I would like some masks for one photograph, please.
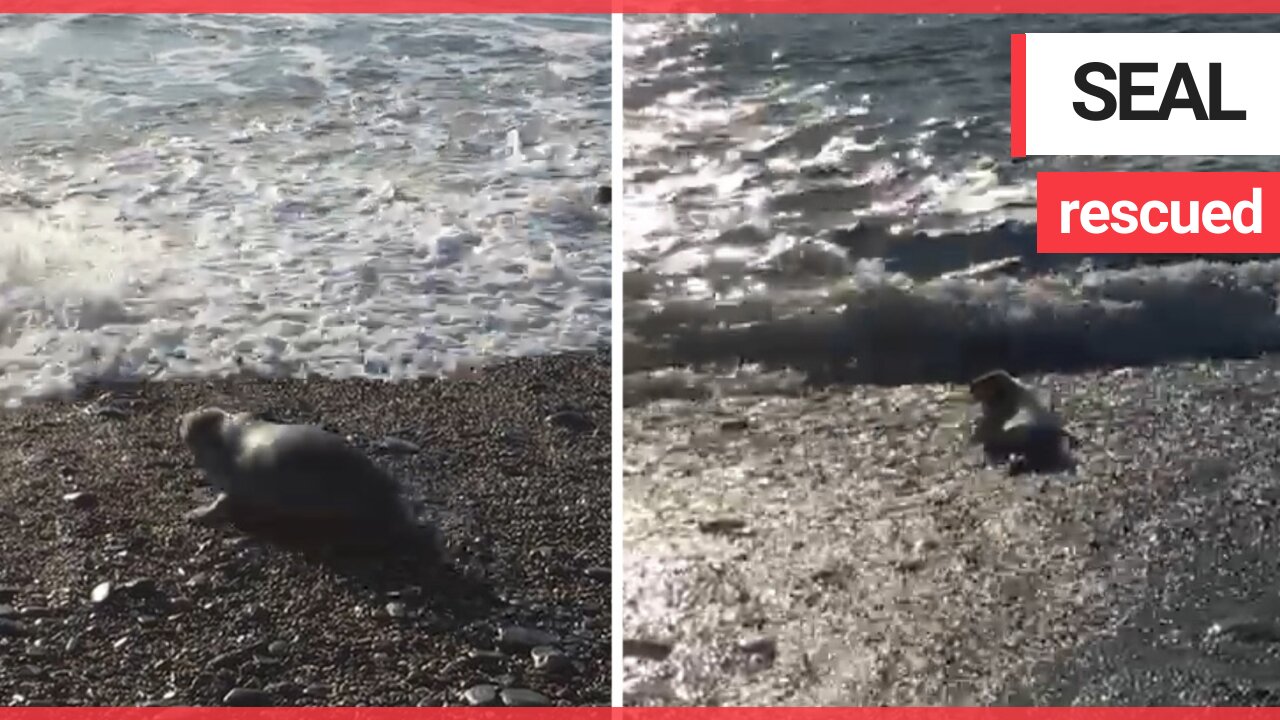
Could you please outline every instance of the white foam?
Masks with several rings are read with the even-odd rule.
[[[885,364],[898,381],[919,382],[949,378],[985,356],[1042,367],[1085,365],[1124,365],[1191,357],[1250,354],[1280,350],[1280,261],[1227,264],[1198,260],[1178,264],[1055,274],[1027,279],[1004,277],[983,280],[960,276],[921,281],[885,269],[882,261],[859,262],[851,277],[829,291],[768,292],[731,303],[690,302],[667,305],[636,324],[647,332],[647,342],[684,348],[688,362],[756,360],[802,368],[831,358]]]
[[[0,220],[0,400],[64,392],[91,376],[184,377],[260,369],[280,373],[392,377],[438,372],[467,358],[587,347],[609,337],[609,295],[599,288],[610,264],[608,219],[589,200],[608,165],[608,87],[583,83],[608,63],[608,24],[567,22],[543,50],[518,35],[540,32],[510,18],[360,18],[337,24],[284,17],[156,17],[92,20],[101,34],[114,22],[136,39],[141,28],[156,33],[155,58],[144,61],[132,50],[94,44],[94,62],[78,62],[74,80],[42,89],[11,118],[15,133],[0,148],[16,160],[0,178],[0,198],[15,198]],[[393,42],[435,34],[474,35],[484,52],[414,60],[379,52]],[[48,71],[34,41],[30,53],[11,47],[0,96]],[[573,83],[538,95],[542,69],[527,53],[546,53]],[[370,42],[351,42],[339,29],[368,33]],[[519,141],[518,157],[508,157],[508,130]],[[56,25],[74,41],[78,26]],[[74,57],[75,42],[58,47]]]

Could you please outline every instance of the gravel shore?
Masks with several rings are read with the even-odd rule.
[[[233,378],[89,388],[79,398],[35,404],[0,413],[0,700],[9,705],[403,705],[514,704],[605,705],[610,700],[610,367],[607,353],[575,353],[503,361],[450,379],[389,383],[359,380]],[[454,571],[431,570],[410,558],[307,552],[243,535],[232,528],[196,528],[181,516],[211,495],[178,437],[175,420],[182,412],[210,404],[290,422],[314,422],[347,436],[405,484],[411,498],[440,526],[456,562]]]
[[[1191,363],[1103,372],[1024,376],[1052,396],[1081,443],[1074,473],[1016,476],[988,465],[964,442],[971,414],[957,385],[855,386],[782,395],[640,402],[625,411],[625,691],[628,704],[829,705],[1010,704],[1273,704],[1280,695],[1280,582],[1280,359]]]

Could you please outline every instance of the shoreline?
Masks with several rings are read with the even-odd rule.
[[[501,360],[453,377],[390,383],[381,380],[277,379],[247,376],[89,386],[75,398],[37,401],[0,413],[0,552],[8,561],[0,571],[0,686],[11,688],[9,704],[216,705],[247,699],[258,705],[460,705],[472,700],[499,703],[503,687],[531,690],[560,705],[605,705],[609,703],[610,564],[610,366],[608,353],[586,351]],[[315,422],[344,435],[404,483],[409,498],[440,525],[459,567],[481,587],[427,571],[411,562],[317,557],[246,536],[231,528],[194,528],[181,517],[209,494],[177,436],[175,417],[207,404],[270,414],[286,422]],[[527,638],[498,642],[498,631],[514,627],[549,633],[536,644],[552,644],[568,657],[555,671],[535,666]],[[105,581],[112,585],[107,601],[94,603],[92,591]],[[417,450],[387,449],[387,438],[408,441]],[[236,687],[250,694],[228,698]]]

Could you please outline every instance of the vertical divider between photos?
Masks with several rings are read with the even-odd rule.
[[[610,182],[615,200],[612,204],[610,289],[611,303],[611,421],[611,550],[611,704],[617,708],[623,705],[622,673],[623,657],[622,648],[623,572],[624,568],[622,467],[623,463],[623,324],[622,295],[624,258],[622,222],[625,222],[625,203],[615,199],[624,197],[623,174],[624,122],[623,117],[624,59],[622,0],[610,0],[612,41],[611,54],[611,83]]]

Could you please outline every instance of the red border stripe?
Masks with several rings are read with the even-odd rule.
[[[387,14],[454,13],[490,13],[495,14],[540,13],[605,14],[617,11],[618,0],[414,0],[371,0],[357,4],[349,0],[0,0],[0,13],[33,14],[97,13],[160,14],[195,13],[298,14]]]
[[[1262,707],[886,707],[753,707],[739,708],[717,707],[671,708],[613,708],[612,720],[1280,720],[1280,708]],[[507,720],[498,714],[484,720]],[[533,720],[527,716],[510,720]],[[411,720],[406,714],[402,720]]]
[[[614,707],[0,707],[0,719],[7,720],[542,720],[616,720],[618,708]]]
[[[38,708],[0,708],[0,720],[238,720],[242,718],[254,720],[782,720],[985,720],[1280,720],[1280,708],[1158,708],[1084,707],[1062,708],[906,707],[794,708],[353,708],[277,708],[104,707]]]
[[[942,707],[852,708],[395,708],[82,708],[0,708],[0,720],[236,720],[243,718],[254,720],[783,720],[995,720],[1280,720],[1280,708],[1123,708],[1119,707],[1027,708]]]
[[[958,13],[963,14],[1035,14],[1039,13],[1078,14],[1158,13],[1203,14],[1280,13],[1280,0],[1226,0],[1213,4],[1200,0],[725,0],[370,0],[357,4],[349,0],[0,0],[1,13],[362,13],[553,13],[732,13],[789,14],[803,13],[924,14]]]
[[[700,13],[817,14],[1070,14],[1217,14],[1280,13],[1280,3],[1275,0],[1225,0],[1216,4],[1198,0],[1028,0],[801,0],[791,2],[785,0],[620,0],[624,13],[669,13],[696,12]]]
[[[765,708],[758,707],[738,708],[716,707],[682,708],[278,708],[82,708],[0,708],[0,718],[19,720],[51,720],[65,718],[80,720],[228,720],[234,718],[252,718],[256,720],[504,720],[696,720],[777,720],[783,718],[802,720],[1280,720],[1280,708],[1124,707],[1029,708],[1023,707],[864,707],[820,708],[811,707]]]
[[[1011,37],[1011,58],[1010,62],[1011,82],[1011,156],[1020,158],[1026,155],[1026,35],[1014,33]]]

